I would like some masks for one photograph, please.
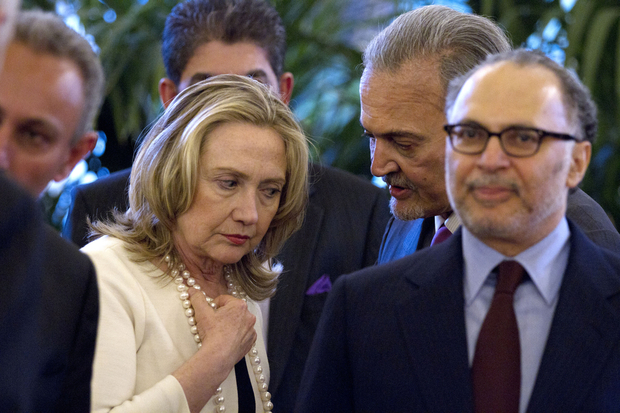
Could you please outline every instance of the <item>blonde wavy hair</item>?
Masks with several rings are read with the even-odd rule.
[[[110,235],[125,241],[133,260],[142,261],[162,259],[169,254],[175,255],[172,234],[177,218],[188,210],[195,196],[201,156],[212,131],[220,125],[228,123],[241,123],[270,128],[280,135],[285,144],[286,164],[286,182],[283,188],[278,209],[266,234],[254,251],[245,255],[238,263],[231,265],[232,275],[251,299],[261,300],[273,295],[279,273],[274,268],[274,258],[283,244],[303,223],[308,194],[308,145],[305,135],[289,109],[271,90],[256,81],[237,75],[220,75],[188,87],[177,96],[146,136],[132,167],[129,190],[129,209],[124,213],[116,211],[111,221],[90,224],[95,235]]]

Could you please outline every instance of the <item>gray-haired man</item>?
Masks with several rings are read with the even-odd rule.
[[[587,168],[596,127],[595,107],[586,88],[572,75],[540,53],[520,50],[493,56],[448,88],[445,148],[447,191],[452,208],[464,224],[447,241],[399,260],[340,277],[328,298],[306,367],[296,412],[549,412],[620,412],[620,256],[591,242],[565,215],[569,190],[579,183]]]
[[[17,17],[14,38],[7,48],[5,64],[0,76],[0,168],[37,198],[51,180],[59,181],[67,177],[75,165],[94,148],[98,135],[91,128],[102,99],[104,80],[100,62],[87,40],[66,25],[57,15],[38,11],[21,12]]]
[[[98,318],[98,293],[94,268],[90,260],[69,243],[61,239],[53,229],[43,222],[39,208],[31,197],[36,191],[28,193],[9,179],[0,171],[0,283],[0,382],[0,412],[84,412],[90,410],[90,383]],[[0,2],[0,63],[4,55],[5,46],[10,39],[19,1]],[[27,122],[17,136],[7,132],[6,111],[1,123],[0,147],[2,151],[32,134]],[[52,14],[27,12],[18,14],[18,28],[25,21],[54,19],[56,26],[65,24]],[[6,61],[9,72],[16,65],[32,63],[31,58],[36,59],[38,55],[29,56],[23,61]],[[26,46],[13,44],[10,48],[8,59],[15,59],[15,50]],[[48,119],[35,118],[33,127],[42,127]],[[36,89],[38,85],[20,84],[23,89]],[[0,88],[6,87],[6,79],[4,75],[0,80]],[[19,103],[4,101],[11,106],[10,114]],[[41,52],[41,59],[55,59]],[[72,71],[69,80],[76,80]],[[23,92],[31,96],[32,90]],[[34,134],[31,139],[39,138]]]
[[[444,108],[447,86],[450,80],[467,72],[483,60],[487,55],[510,50],[509,40],[500,28],[489,19],[471,14],[461,13],[443,6],[426,6],[402,15],[372,40],[364,54],[364,70],[360,85],[361,107],[361,122],[370,141],[373,175],[382,177],[389,186],[391,197],[391,208],[394,215],[387,226],[378,260],[381,264],[400,258],[430,245],[435,234],[443,225],[452,233],[460,226],[460,221],[453,212],[446,195],[444,173],[444,148],[445,132],[442,127],[446,122]],[[620,236],[601,207],[580,189],[576,188],[570,192],[567,214],[595,243],[620,253]]]

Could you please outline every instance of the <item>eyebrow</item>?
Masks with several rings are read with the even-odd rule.
[[[511,128],[519,128],[540,129],[535,125],[531,123],[527,122],[525,123],[511,123],[504,126],[501,130],[505,130]],[[491,132],[492,132],[488,127],[481,123],[477,121],[473,120],[469,118],[466,118],[461,121],[455,124],[472,126],[479,127],[486,129]]]
[[[241,179],[248,180],[250,176],[233,168],[222,167],[220,168],[215,168],[212,172],[215,176],[224,173],[228,173],[236,176]],[[276,177],[272,178],[268,178],[260,182],[269,183],[278,183],[283,185],[286,184],[286,177]]]
[[[35,129],[38,133],[42,133],[46,135],[50,142],[55,143],[60,139],[62,132],[55,123],[48,120],[44,118],[26,118],[24,119],[19,119],[17,123],[17,129],[20,131],[31,129]],[[0,121],[3,120],[4,112],[0,112]],[[70,141],[71,146],[75,145],[75,141],[71,140]]]
[[[258,69],[256,70],[251,71],[247,73],[246,72],[246,76],[257,79],[263,79],[267,80],[268,79],[268,75],[267,74],[264,70],[260,69]]]
[[[373,137],[383,139],[389,139],[391,140],[400,138],[413,139],[418,141],[422,141],[428,139],[424,136],[416,133],[404,131],[397,131],[399,130],[384,132],[386,133],[376,134],[369,132],[364,127],[363,135],[369,137]]]
[[[258,81],[264,80],[265,81],[260,83],[265,83],[268,79],[267,73],[261,69],[255,69],[257,70],[252,70],[243,75],[244,76],[255,79]],[[206,80],[216,75],[211,73],[205,72],[198,72],[193,75],[190,79],[189,85],[192,85],[201,81]]]

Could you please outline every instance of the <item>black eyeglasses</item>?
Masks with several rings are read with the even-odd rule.
[[[502,150],[508,155],[514,157],[529,157],[534,155],[538,152],[543,138],[548,137],[564,140],[570,140],[579,141],[576,137],[570,135],[551,132],[534,128],[520,127],[516,126],[507,128],[497,133],[488,131],[486,128],[476,124],[455,124],[453,125],[445,125],[444,129],[448,134],[452,148],[457,152],[462,154],[475,155],[483,153],[487,146],[489,139],[496,135],[499,139]]]

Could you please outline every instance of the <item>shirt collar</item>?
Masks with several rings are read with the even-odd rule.
[[[442,216],[439,215],[434,217],[435,225],[435,232],[437,232],[442,225],[445,225],[452,234],[462,225],[460,219],[456,213],[451,212],[447,219],[444,220]]]
[[[515,260],[521,264],[548,305],[552,304],[557,297],[568,260],[570,231],[566,219],[564,217],[552,232],[536,244],[514,257],[507,257],[496,251],[479,240],[464,227],[462,240],[463,254],[465,263],[464,296],[466,305],[470,305],[478,294],[489,274],[499,263],[505,260]]]

